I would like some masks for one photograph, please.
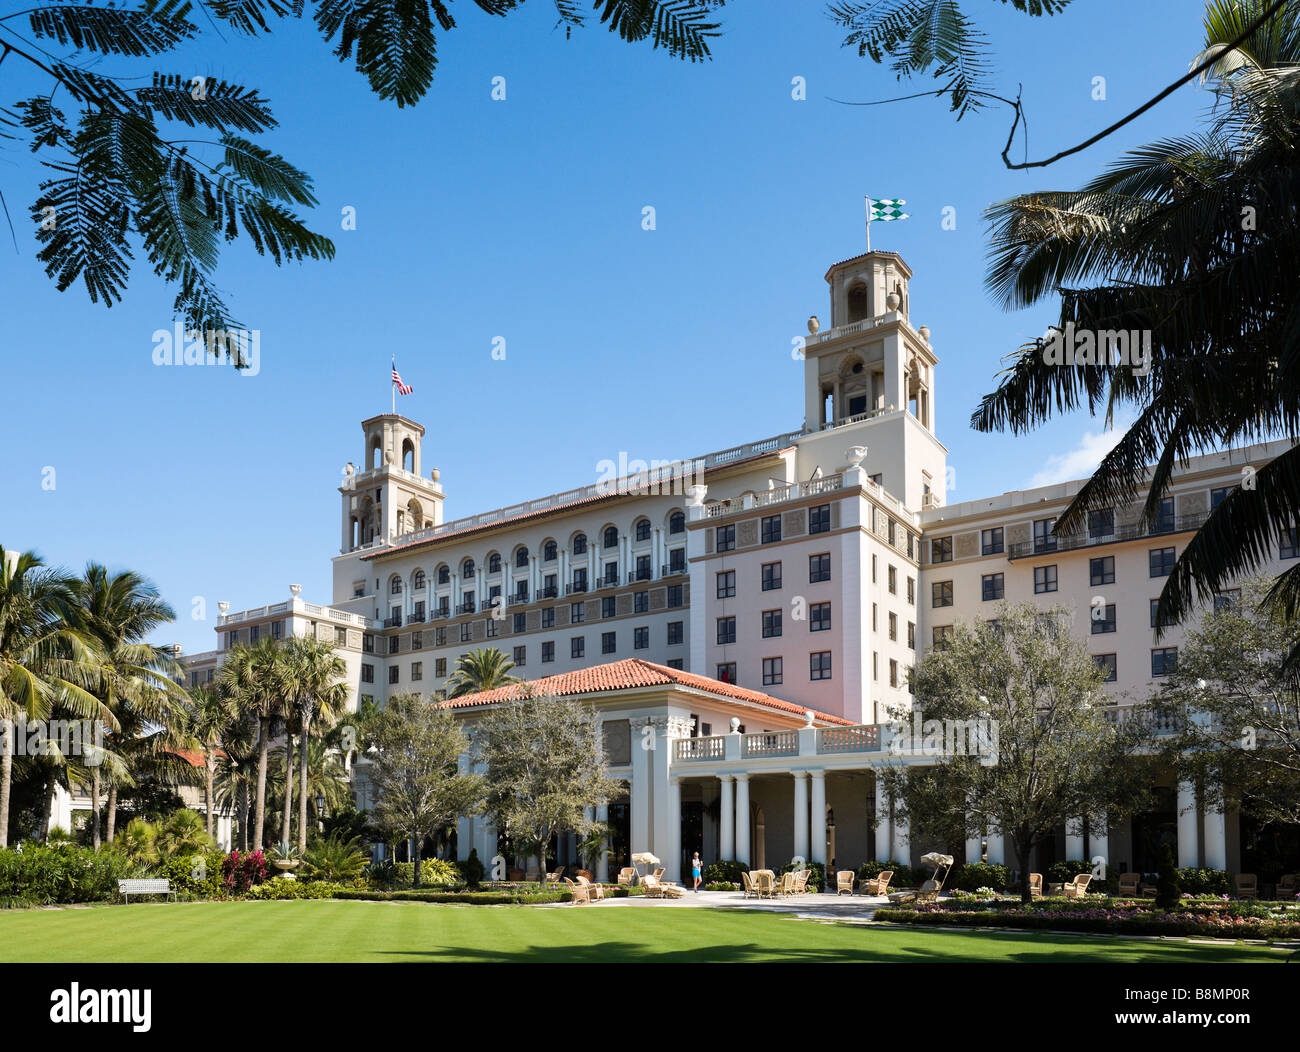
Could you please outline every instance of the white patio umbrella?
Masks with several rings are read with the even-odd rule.
[[[652,853],[647,852],[643,853],[633,853],[632,858],[633,866],[636,871],[638,879],[644,876],[640,869],[640,865],[646,865],[651,867],[660,865],[660,859]]]

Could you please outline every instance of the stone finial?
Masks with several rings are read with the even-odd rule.
[[[431,480],[436,483],[440,481],[440,470],[437,468],[433,468],[430,473]]]
[[[704,485],[696,485],[689,487],[687,493],[687,505],[693,507],[702,507],[707,493],[708,487]]]
[[[928,326],[923,325],[919,328],[918,333],[924,342],[925,341],[928,345],[930,341],[930,330]]]
[[[805,725],[808,727],[812,727],[815,719],[815,714],[814,710],[809,709],[805,711]]]
[[[868,447],[859,445],[848,448],[845,452],[845,456],[851,468],[856,469],[860,468],[868,453]]]
[[[291,584],[289,587],[291,594],[295,599],[301,594],[302,588],[301,584]]]
[[[227,601],[219,601],[217,605],[220,612],[223,616],[227,614],[230,608],[230,603]]]
[[[807,328],[809,333],[814,335],[818,333],[820,328],[820,323],[819,318],[815,315],[810,315],[810,316],[807,322]]]
[[[732,717],[729,722],[730,730],[731,733],[739,733],[740,720],[736,717]]]
[[[900,296],[895,292],[890,292],[886,298],[886,306],[889,311],[893,311],[897,310],[901,302]]]

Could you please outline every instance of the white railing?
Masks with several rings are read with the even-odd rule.
[[[217,626],[225,626],[244,622],[283,613],[302,613],[364,628],[371,626],[371,620],[363,616],[329,607],[324,607],[307,603],[296,598],[289,601],[218,616]]]
[[[798,731],[787,731],[748,733],[742,737],[742,756],[747,757],[790,756],[799,754]]]
[[[823,754],[868,751],[880,751],[880,728],[876,725],[856,725],[847,727],[822,728],[817,733],[817,752]]]
[[[843,488],[843,474],[835,474],[818,479],[796,483],[755,494],[751,508],[746,508],[744,498],[729,498],[706,506],[704,510],[704,518],[716,518],[749,510],[767,507],[797,499],[832,492]]]
[[[699,760],[722,759],[724,755],[725,736],[716,736],[681,739],[674,742],[674,761],[694,761]]]

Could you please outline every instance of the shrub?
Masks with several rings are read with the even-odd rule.
[[[741,889],[741,885],[737,883],[718,881],[703,884],[704,891],[724,891],[733,892]]]
[[[964,891],[974,892],[985,886],[997,892],[1005,892],[1010,882],[1010,871],[1005,865],[979,862],[980,863],[966,863],[957,868],[951,887]]]
[[[891,870],[895,873],[891,880],[890,888],[899,888],[916,887],[919,883],[909,865],[894,860],[884,862],[869,861],[862,864],[858,871],[858,881],[860,885],[876,877],[883,871]]]
[[[1173,909],[1178,903],[1182,892],[1179,875],[1170,845],[1166,843],[1161,848],[1159,871],[1156,883],[1156,904],[1164,909]]]
[[[289,880],[277,877],[249,889],[248,898],[252,900],[310,900],[334,898],[341,890],[347,890],[344,885],[327,881],[307,881]]]
[[[808,862],[796,863],[792,861],[784,865],[780,870],[781,874],[800,871],[806,869],[811,871],[807,885],[809,889],[821,890],[825,885],[825,864],[818,862]]]
[[[19,849],[0,850],[0,904],[9,907],[105,901],[112,901],[116,896],[118,879],[150,875],[147,870],[118,852],[108,851],[97,852],[68,843],[50,845],[28,842]]]
[[[179,897],[197,899],[211,899],[224,898],[227,892],[224,864],[226,856],[217,850],[173,857],[157,863],[154,868],[156,876],[168,878]]]
[[[462,862],[458,863],[458,867],[465,882],[470,888],[476,888],[481,884],[485,873],[485,868],[477,853],[477,849],[471,849],[469,857]]]
[[[462,883],[462,877],[455,864],[442,859],[430,858],[421,861],[421,886],[454,886]],[[414,864],[410,862],[395,864],[393,868],[396,876],[395,884],[413,885]]]
[[[1233,892],[1230,875],[1225,870],[1211,869],[1186,868],[1178,870],[1178,877],[1183,893],[1195,895],[1227,895]]]
[[[242,853],[235,849],[222,861],[222,875],[227,892],[245,895],[252,886],[260,885],[266,878],[266,861],[261,851]]]
[[[742,874],[748,871],[748,867],[739,861],[728,860],[712,862],[704,868],[702,876],[705,883],[726,883],[739,884],[742,880]]]
[[[1051,883],[1072,883],[1077,875],[1083,873],[1092,873],[1093,869],[1091,862],[1079,859],[1054,862],[1044,875],[1044,884]]]
[[[315,840],[302,857],[302,876],[309,881],[352,882],[366,870],[367,858],[356,838],[345,838],[335,833],[326,838]]]

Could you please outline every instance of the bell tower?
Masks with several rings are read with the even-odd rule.
[[[439,472],[434,468],[427,478],[421,476],[421,444],[426,431],[423,426],[398,414],[384,414],[363,421],[364,455],[360,468],[350,463],[344,468],[344,480],[339,489],[342,496],[342,551],[347,552],[378,541],[393,541],[441,524],[444,494],[439,485]]]

